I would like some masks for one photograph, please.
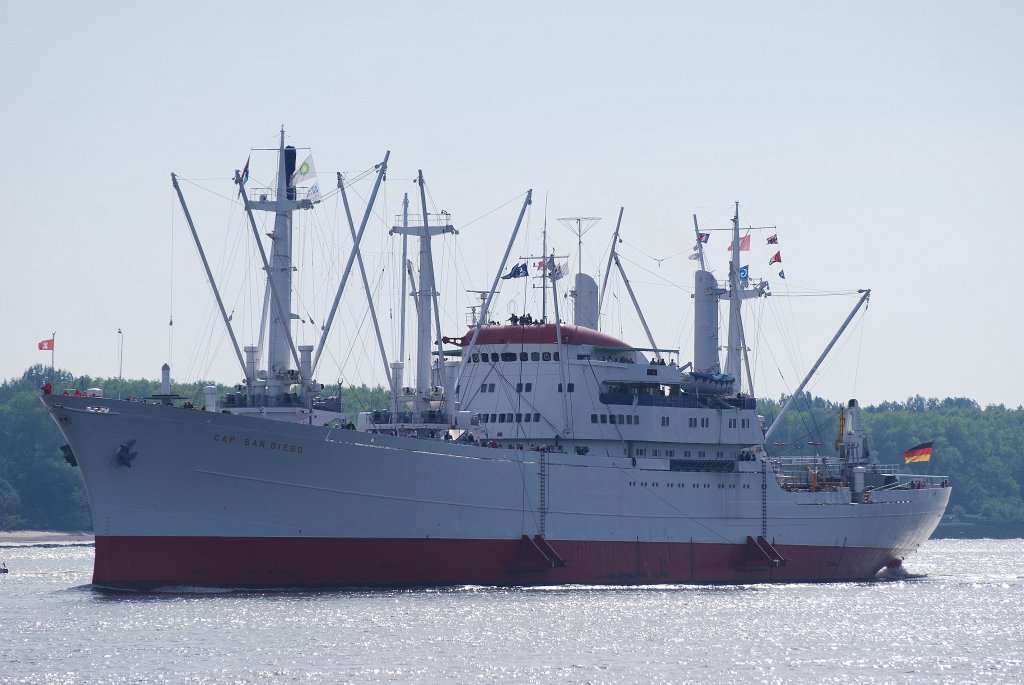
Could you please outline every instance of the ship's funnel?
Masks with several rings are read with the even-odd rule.
[[[574,321],[575,325],[596,330],[599,324],[598,297],[598,288],[596,282],[589,274],[577,273],[575,277],[575,302]]]
[[[710,272],[698,270],[695,275],[694,314],[695,318],[694,329],[694,371],[706,373],[720,373],[718,307],[719,292],[716,279]]]

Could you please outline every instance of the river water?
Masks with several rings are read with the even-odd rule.
[[[163,594],[131,594],[96,591],[89,584],[93,553],[92,545],[6,545],[0,551],[11,572],[0,576],[0,683],[598,683],[1024,683],[1024,540],[932,540],[905,564],[913,579],[859,583],[728,586],[568,587],[525,589],[470,587],[422,590],[305,592],[206,592]]]

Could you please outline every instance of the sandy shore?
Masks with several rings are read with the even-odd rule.
[[[29,531],[0,531],[0,545],[9,544],[25,544],[52,543],[56,544],[71,543],[94,543],[94,536],[90,533],[51,531]]]

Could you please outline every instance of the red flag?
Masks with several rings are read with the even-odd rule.
[[[54,348],[54,338],[45,340],[38,342],[38,349],[41,350],[52,351]]]
[[[775,263],[782,263],[781,255],[781,251],[777,251],[772,257],[769,262],[769,266]]]
[[[746,235],[740,239],[740,251],[750,251],[750,235]],[[732,251],[733,247],[732,243],[729,244],[728,251]]]

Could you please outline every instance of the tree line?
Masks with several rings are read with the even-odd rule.
[[[862,408],[862,419],[873,459],[881,463],[902,463],[904,451],[922,442],[934,442],[932,462],[910,465],[915,472],[948,475],[953,485],[949,514],[952,519],[1004,522],[1024,527],[1024,502],[1021,491],[1024,475],[1024,407],[1009,409],[1001,405],[983,407],[968,398],[935,399],[916,396],[901,402],[887,402]],[[88,530],[92,527],[87,495],[79,471],[66,462],[60,449],[65,440],[37,397],[41,386],[49,377],[50,369],[37,364],[18,378],[0,382],[0,529]],[[833,455],[841,404],[806,394],[799,397],[772,437],[771,453]],[[158,380],[80,377],[58,368],[53,383],[56,393],[65,388],[101,388],[106,397],[146,397],[160,392]],[[389,392],[385,389],[364,386],[327,388],[326,393],[340,396],[347,415],[388,407]],[[202,388],[211,382],[172,385],[172,391],[202,406]],[[758,410],[770,425],[787,397],[776,400],[758,400]]]

